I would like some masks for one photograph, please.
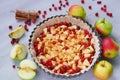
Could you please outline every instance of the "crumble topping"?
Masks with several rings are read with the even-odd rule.
[[[92,62],[95,51],[94,48],[94,39],[91,33],[88,32],[88,30],[80,28],[80,26],[74,25],[73,25],[70,23],[62,22],[54,25],[48,26],[42,30],[44,31],[39,35],[41,36],[37,37],[34,43],[34,47],[36,51],[36,54],[37,58],[41,64],[45,66],[48,69],[54,72],[54,73],[67,74],[72,74],[80,72],[82,70],[86,69]]]

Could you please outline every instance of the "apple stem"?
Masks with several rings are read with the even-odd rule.
[[[105,66],[105,60],[103,65]]]
[[[103,24],[105,22],[105,18],[103,18]]]
[[[17,66],[18,69],[21,69],[19,68],[21,67]]]

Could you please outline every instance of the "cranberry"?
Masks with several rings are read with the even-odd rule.
[[[66,23],[65,22],[66,26],[70,27],[68,26],[72,26],[72,23]]]
[[[69,4],[69,2],[64,3],[68,6]]]
[[[55,34],[59,34],[59,30],[58,32],[57,30]]]
[[[90,58],[94,56],[95,52],[96,51],[94,51],[90,53]]]
[[[105,8],[107,8],[107,5],[102,6]]]
[[[38,10],[38,13],[41,14],[41,12],[42,11]]]
[[[15,69],[17,67],[14,65],[12,65],[12,68]]]
[[[85,28],[84,33],[85,36],[89,34],[89,33],[87,29],[86,30]]]
[[[57,11],[57,7],[54,7],[54,10]]]
[[[77,26],[77,30],[80,30],[80,26]]]
[[[89,34],[89,40],[90,42],[93,36],[91,35],[93,34]]]
[[[39,42],[37,41],[34,42],[34,47],[36,47],[37,46]]]
[[[60,66],[60,73],[62,73],[62,74],[66,72],[67,70],[66,71],[66,66],[64,64],[61,68]]]
[[[57,8],[60,10],[63,8],[59,7]]]
[[[98,12],[96,12],[95,15],[97,18],[99,16]]]
[[[28,23],[27,19],[24,23],[27,25]]]
[[[27,20],[24,22],[26,26],[27,25],[31,25],[31,20],[29,20],[31,19]]]
[[[56,58],[54,57],[50,59],[53,61],[56,61]]]
[[[46,16],[44,15],[42,15],[43,20]]]
[[[89,63],[92,63],[93,59],[91,57],[89,58],[88,59]]]
[[[51,42],[55,45],[57,42],[55,41]]]
[[[47,26],[47,31],[50,32],[51,32],[50,26]]]
[[[39,37],[42,38],[47,37],[45,36],[47,35],[43,34]]]
[[[54,3],[53,5],[52,3],[52,7],[55,7]]]
[[[58,41],[61,43],[64,41],[59,39]]]
[[[81,60],[81,62],[84,62],[85,58],[83,54],[81,53],[79,53],[79,56]]]
[[[37,52],[36,56],[40,55],[38,54],[43,54],[44,52],[44,43],[42,43],[41,47],[38,51],[37,49]]]
[[[14,43],[19,43],[19,39],[12,39],[11,42],[12,45],[16,44]]]
[[[106,14],[108,15],[106,16],[113,17],[112,13],[107,12]]]
[[[90,46],[90,42],[89,41],[85,43],[84,44],[85,49],[86,47]]]
[[[66,70],[68,70],[72,69],[72,66],[66,66]]]
[[[68,30],[70,31],[67,33],[72,34],[73,33],[72,30]]]
[[[109,13],[109,16],[112,17],[113,17],[112,13]]]
[[[92,6],[91,5],[87,7],[89,8],[87,9],[92,10]]]
[[[57,73],[57,70],[54,70],[55,73]]]
[[[43,59],[40,59],[40,63],[44,65],[45,65],[45,61],[44,63]]]
[[[101,1],[97,1],[97,4],[101,4],[102,2]]]
[[[50,59],[46,61],[46,65],[48,66],[52,66],[52,61]]]
[[[84,4],[85,3],[84,0],[81,0],[81,3]]]
[[[25,23],[24,28],[26,31],[29,31],[26,24]]]
[[[70,48],[68,46],[64,46],[65,51],[66,50]]]
[[[63,5],[63,7],[66,7],[66,5]]]
[[[19,43],[19,39],[14,39],[15,44],[16,43]]]
[[[38,47],[38,43],[40,42],[36,41],[35,40],[34,45],[35,50],[37,53]]]
[[[43,54],[43,49],[41,48],[38,50],[37,48],[37,52],[36,56],[41,55],[39,54]]]
[[[69,73],[72,74],[76,73],[76,69],[75,71],[74,69]]]
[[[13,29],[12,25],[9,25],[9,30],[12,30]]]
[[[75,35],[73,36],[71,37],[75,39],[78,37]]]
[[[75,60],[76,65],[78,65],[78,61],[80,60]]]
[[[80,72],[81,70],[81,68],[77,67],[76,70],[76,72]]]
[[[101,7],[101,10],[105,12],[107,11],[107,9],[103,7]]]
[[[55,25],[59,26],[63,25],[63,22],[61,22]]]
[[[59,3],[62,3],[62,0],[59,0]]]
[[[32,20],[32,23],[35,24],[36,22],[36,20]]]
[[[76,36],[76,32],[75,29],[72,29],[74,36]]]
[[[49,11],[52,11],[52,8],[49,8]]]
[[[54,25],[54,28],[58,28],[58,25]]]
[[[47,60],[45,64],[45,65],[48,69],[52,70],[53,68],[52,60]]]
[[[15,44],[14,39],[11,40],[11,41],[12,46],[13,45]]]
[[[37,15],[37,18],[39,18],[39,15]]]
[[[60,2],[60,6],[63,6],[62,2],[61,4]]]
[[[45,16],[47,13],[47,11],[44,11]]]
[[[60,64],[63,64],[63,61],[60,61]]]

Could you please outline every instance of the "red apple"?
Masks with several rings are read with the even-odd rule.
[[[103,51],[102,49],[102,54],[105,58],[109,58],[109,59],[113,58],[117,56],[119,51],[119,45],[111,38],[104,38],[102,41],[102,45]]]
[[[94,26],[95,28],[101,35],[106,36],[110,35],[110,34],[112,31],[112,23],[105,19],[106,18],[100,18],[102,19],[98,19],[95,23]]]
[[[72,5],[69,9],[68,11],[68,15],[79,17],[83,19],[84,19],[86,15],[86,11],[84,9],[81,5]]]
[[[113,71],[113,67],[112,64],[105,60],[102,60],[97,63],[95,65],[93,69],[93,72],[96,77],[101,80],[108,80],[108,78],[112,75]]]

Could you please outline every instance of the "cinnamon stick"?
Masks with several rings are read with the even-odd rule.
[[[17,20],[27,20],[31,19],[32,20],[36,20],[38,17],[39,16],[37,12],[28,12],[20,10],[16,10],[16,15],[15,16]]]

